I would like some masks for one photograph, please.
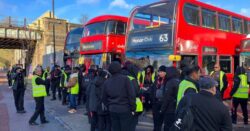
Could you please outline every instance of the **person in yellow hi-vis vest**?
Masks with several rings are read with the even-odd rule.
[[[214,71],[211,72],[210,75],[214,80],[218,82],[217,90],[221,93],[219,93],[222,99],[223,99],[224,93],[224,92],[226,89],[228,85],[227,77],[226,76],[225,72],[221,70],[221,68],[219,64],[215,64],[214,67]]]
[[[200,77],[200,70],[199,66],[194,66],[192,65],[184,68],[185,71],[187,76],[185,76],[184,81],[183,79],[179,85],[179,87],[177,95],[177,107],[180,101],[183,97],[184,95],[192,93],[198,93],[199,87],[198,88],[198,84],[199,86],[198,81]]]
[[[155,80],[156,75],[157,77],[157,72],[154,71],[154,67],[152,65],[148,65],[144,70],[138,73],[137,79],[139,83],[140,88],[141,88],[143,99],[142,98],[143,102],[143,105],[145,109],[146,112],[149,111],[152,106],[151,103],[150,98],[150,94],[147,90],[152,86]]]
[[[69,94],[68,92],[68,88],[66,87],[69,80],[70,74],[71,74],[71,70],[70,66],[66,65],[68,66],[65,66],[64,70],[62,70],[62,74],[60,80],[60,88],[62,88],[62,105],[67,105],[67,99]]]
[[[45,115],[44,98],[45,97],[47,96],[46,87],[45,88],[46,83],[42,78],[42,68],[40,67],[36,67],[34,74],[32,78],[32,94],[35,100],[36,104],[35,112],[31,118],[30,117],[29,124],[32,125],[37,125],[39,124],[35,122],[38,116],[40,115],[40,119],[42,124],[44,124],[50,122],[46,120]]]
[[[244,124],[248,125],[248,112],[247,107],[249,95],[249,84],[247,78],[248,80],[245,69],[242,67],[238,67],[236,70],[234,78],[234,85],[232,90],[230,94],[233,98],[232,100],[233,102],[232,120],[232,122],[235,124],[237,124],[237,109],[238,105],[241,105],[242,110],[244,119]]]
[[[67,112],[71,113],[75,113],[76,111],[77,104],[76,103],[76,98],[79,92],[79,88],[78,75],[79,69],[78,67],[74,67],[73,72],[70,76],[69,81],[67,85],[68,88],[70,88],[69,97],[70,95],[70,110]]]

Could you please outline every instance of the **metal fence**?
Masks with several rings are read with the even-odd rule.
[[[26,18],[21,18],[17,17],[9,16],[0,15],[0,26],[3,27],[17,27],[24,28],[29,27],[27,26],[33,22],[33,21],[32,19]],[[39,27],[36,28],[39,29]]]

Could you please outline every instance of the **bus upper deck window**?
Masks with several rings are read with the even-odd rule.
[[[221,14],[218,15],[219,28],[220,30],[229,31],[231,30],[230,27],[231,29],[230,18],[228,15]]]
[[[233,29],[232,27],[233,31],[233,32],[238,33],[243,33],[242,24],[242,20],[238,18],[232,18],[232,25]]]
[[[199,16],[199,10],[198,6],[197,6],[190,4],[186,4],[184,7],[184,11],[183,9],[185,19],[187,23],[194,25],[198,25],[200,24],[199,19],[200,21]]]
[[[215,29],[216,27],[216,16],[214,11],[211,11],[207,9],[202,9],[202,26],[205,27]]]

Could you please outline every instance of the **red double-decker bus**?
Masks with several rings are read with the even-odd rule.
[[[68,33],[65,41],[64,52],[63,61],[64,59],[64,65],[68,65],[72,67],[78,65],[79,63],[78,64],[79,59],[80,45],[80,40],[82,36],[83,30],[82,26],[81,28],[77,28],[72,30],[69,32]]]
[[[122,55],[124,55],[125,51],[125,39],[126,31],[127,19],[126,17],[111,15],[103,15],[94,18],[87,22],[84,27],[83,38],[81,38],[81,49],[80,47],[81,60],[87,67],[87,68],[91,65],[98,65],[105,68],[110,62],[114,60],[121,61]]]
[[[212,71],[215,63],[220,63],[222,70],[226,72],[229,80],[229,87],[232,87],[232,81],[234,70],[239,63],[239,53],[236,49],[240,47],[241,40],[250,32],[249,24],[250,26],[250,19],[247,17],[195,0],[165,0],[140,7],[136,7],[131,13],[129,18],[128,33],[126,41],[126,55],[127,59],[138,61],[138,63],[144,66],[148,64],[152,64],[156,68],[162,65],[179,65],[179,62],[170,61],[179,59],[184,60],[191,64],[198,64],[202,69],[202,75],[208,75]],[[229,97],[228,92],[230,89],[226,91],[227,96],[223,97]]]

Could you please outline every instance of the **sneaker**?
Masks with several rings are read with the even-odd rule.
[[[52,98],[51,101],[55,101],[56,99],[57,98]]]
[[[21,110],[19,111],[16,112],[22,114],[25,113],[27,112],[25,110]]]
[[[76,113],[78,111],[75,109],[73,109],[73,112]]]
[[[70,109],[68,112],[72,114],[74,113],[73,109]]]
[[[34,122],[29,122],[29,126],[30,125],[34,126],[39,125],[38,123]]]
[[[46,124],[50,122],[46,120],[42,122],[40,123],[42,124]]]

